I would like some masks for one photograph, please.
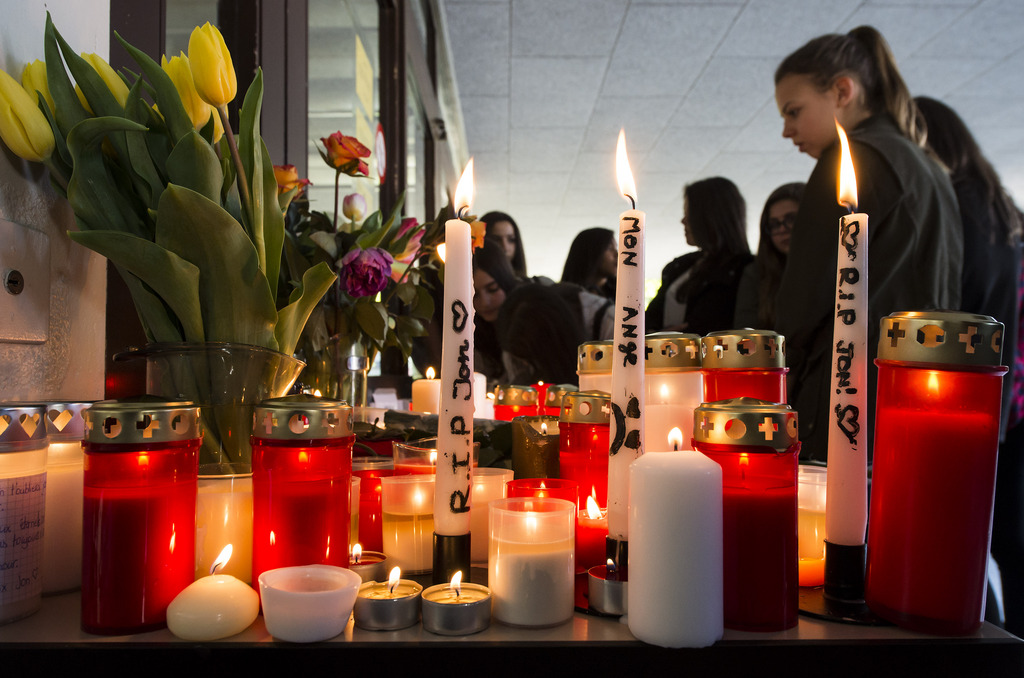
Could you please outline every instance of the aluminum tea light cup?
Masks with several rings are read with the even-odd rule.
[[[425,630],[440,635],[460,636],[473,634],[484,630],[490,625],[492,596],[489,588],[483,585],[461,582],[462,574],[459,570],[449,584],[440,584],[429,587],[422,593],[422,622]]]
[[[403,629],[414,625],[419,622],[422,586],[414,581],[400,579],[400,567],[393,567],[387,582],[372,581],[362,584],[359,589],[354,608],[354,622],[357,627],[368,630],[386,631]]]

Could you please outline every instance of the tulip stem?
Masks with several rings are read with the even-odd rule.
[[[336,168],[334,204],[334,220],[333,224],[335,233],[338,229],[339,200],[340,186],[340,180],[341,170]]]
[[[251,200],[248,182],[233,133],[229,121],[226,104],[216,108],[223,124],[224,132],[236,169],[237,179],[243,211],[249,229],[253,229],[253,221],[251,211]]]

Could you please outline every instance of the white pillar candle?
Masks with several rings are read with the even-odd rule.
[[[472,501],[475,508],[471,515],[471,559],[472,563],[486,566],[488,558],[489,538],[489,505],[492,501],[505,498],[507,493],[507,482],[513,479],[514,474],[511,469],[497,468],[474,468],[472,475]]]
[[[383,551],[393,560],[393,564],[410,573],[421,573],[430,572],[432,568],[432,543],[435,530],[434,503],[435,495],[435,475],[408,475],[381,478],[382,488],[382,517]]]
[[[81,586],[83,510],[83,481],[84,455],[80,440],[50,442],[47,455],[47,474],[45,508],[44,557],[42,565],[43,594],[74,590]]]
[[[248,628],[259,614],[259,597],[254,589],[234,576],[222,574],[214,574],[198,579],[183,590],[173,599],[167,609],[167,624],[170,631],[176,636],[185,640],[208,641],[232,636]],[[225,562],[230,562],[232,546],[227,544],[216,559],[216,567]]]
[[[629,498],[628,477],[630,463],[643,454],[644,406],[644,339],[645,335],[644,300],[644,237],[645,213],[635,209],[636,191],[626,152],[624,130],[619,135],[616,155],[619,190],[634,207],[619,215],[619,233],[615,312],[615,322],[611,388],[612,415],[610,428],[608,513],[609,536],[621,540],[627,539]]]
[[[629,607],[628,624],[631,632],[641,641],[665,647],[705,647],[722,638],[724,626],[722,473],[719,465],[702,454],[692,451],[667,451],[662,454],[648,454],[633,462],[630,483],[629,546]]]
[[[864,544],[867,521],[867,449],[869,432],[867,426],[869,349],[867,343],[868,303],[868,216],[861,212],[841,217],[838,241],[836,295],[829,413],[827,494],[829,498],[826,511],[826,540],[833,544],[856,546]],[[841,146],[841,162],[838,202],[853,211],[857,205],[856,180],[846,134],[837,123]]]
[[[428,367],[425,378],[414,380],[412,384],[412,410],[416,412],[434,413],[438,413],[440,408],[440,380],[435,378],[435,373],[433,367]]]
[[[474,407],[473,394],[473,325],[472,239],[470,225],[459,218],[446,221],[446,249],[442,319],[443,342],[442,349],[440,415],[438,419],[438,459],[435,491],[433,504],[434,528],[438,535],[452,536],[467,535],[470,530],[470,497]],[[455,197],[456,214],[460,215],[469,208],[472,198],[472,160],[470,160],[459,182]]]
[[[488,397],[490,395],[487,390],[486,377],[483,373],[473,372],[473,384],[474,416],[478,419],[494,419],[494,404],[493,399]]]
[[[574,528],[576,507],[574,503],[561,499],[518,497],[495,501],[491,506],[488,581],[494,599],[492,611],[495,619],[510,625],[521,626],[549,626],[562,623],[572,618],[574,607]]]

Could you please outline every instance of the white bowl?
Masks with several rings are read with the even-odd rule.
[[[302,643],[323,641],[339,635],[346,627],[354,605],[361,579],[359,575],[345,568],[329,565],[316,564],[279,568],[263,572],[258,579],[266,628],[273,637],[279,640]]]

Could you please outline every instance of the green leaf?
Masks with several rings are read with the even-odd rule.
[[[266,257],[265,275],[275,291],[280,275],[285,226],[284,214],[280,207],[277,197],[277,184],[272,163],[269,152],[264,142],[260,138],[260,147],[262,158],[261,164],[263,172],[262,188],[264,193],[262,201],[263,211],[263,228]]]
[[[173,314],[162,300],[146,285],[137,277],[120,267],[115,267],[129,289],[136,310],[148,342],[179,342],[184,341],[181,329],[176,323]]]
[[[144,127],[123,118],[106,117],[86,119],[74,127],[68,136],[68,146],[72,157],[74,169],[68,188],[68,197],[78,221],[83,227],[90,230],[106,228],[145,237],[147,234],[143,219],[135,210],[135,206],[132,202],[133,194],[125,195],[120,183],[106,163],[105,156],[101,149],[102,141],[113,132],[126,130],[145,131]]]
[[[47,75],[47,86],[54,101],[56,120],[61,132],[60,136],[67,137],[73,127],[90,116],[79,100],[72,83],[65,69],[57,39],[58,34],[48,11],[47,13],[44,42],[44,51]]]
[[[106,257],[121,269],[130,273],[146,284],[173,312],[180,324],[185,341],[204,341],[204,326],[199,304],[200,269],[194,265],[154,242],[128,234],[111,231],[80,231],[68,233],[71,239]],[[144,322],[151,321],[155,314],[151,303],[139,303],[140,299],[133,291],[137,309]],[[148,327],[157,336],[157,329],[167,324],[153,321]]]
[[[337,278],[326,264],[320,263],[307,270],[303,275],[298,297],[291,303],[279,312],[275,333],[280,351],[289,354],[293,353],[307,319],[312,311]]]
[[[262,69],[258,68],[254,79],[245,96],[239,118],[238,150],[249,185],[249,195],[251,203],[248,212],[252,221],[247,227],[259,257],[260,267],[266,273],[269,256],[266,245],[266,237],[264,226],[264,204],[265,198],[263,190],[264,177],[263,168],[262,142],[259,123],[263,93]],[[272,204],[277,205],[276,192]]]
[[[274,333],[277,316],[275,300],[267,280],[259,267],[256,252],[245,231],[220,205],[189,189],[170,184],[161,198],[156,229],[156,242],[199,268],[201,276],[198,292],[206,341],[231,341],[278,349]]]
[[[188,188],[199,193],[214,202],[219,203],[223,178],[220,161],[213,149],[196,131],[192,130],[177,142],[167,159],[168,182]]]
[[[417,294],[415,303],[409,311],[409,315],[413,315],[422,318],[432,318],[434,313],[435,305],[434,298],[428,289],[423,286],[416,286]]]
[[[367,225],[371,224],[373,230],[369,230],[362,236],[357,241],[362,249],[378,246],[382,242],[386,240],[392,240],[400,227],[400,212],[404,203],[404,192],[399,198],[387,221],[380,225],[381,213],[378,211],[373,213],[365,220],[363,228],[367,231]]]
[[[55,146],[56,154],[50,156],[50,162],[56,164],[60,167],[65,180],[71,175],[71,165],[72,159],[66,143],[66,135],[62,133],[57,124],[56,119],[41,93],[36,92],[39,107],[50,125],[55,141]]]
[[[155,93],[154,98],[166,123],[172,141],[176,142],[194,129],[179,95],[169,75],[161,68],[159,64],[142,51],[128,43],[115,32],[115,36],[124,48],[140,66],[154,88]]]
[[[166,183],[157,169],[147,143],[146,134],[126,134],[125,141],[129,156],[129,163],[132,171],[145,182],[145,186],[148,190],[142,198],[144,203],[150,208],[155,208]],[[125,107],[124,116],[130,120],[144,126],[149,122],[151,109],[146,101],[141,98],[141,80],[138,80],[130,91]]]
[[[413,304],[417,297],[417,290],[416,286],[409,283],[403,283],[396,286],[395,293],[402,302],[408,305]]]
[[[309,238],[328,254],[332,260],[338,258],[339,250],[336,239],[333,234],[321,231],[319,231],[309,234]]]
[[[378,343],[382,343],[385,339],[388,327],[388,314],[383,305],[364,297],[357,300],[355,306],[355,314],[357,322],[362,331]]]

